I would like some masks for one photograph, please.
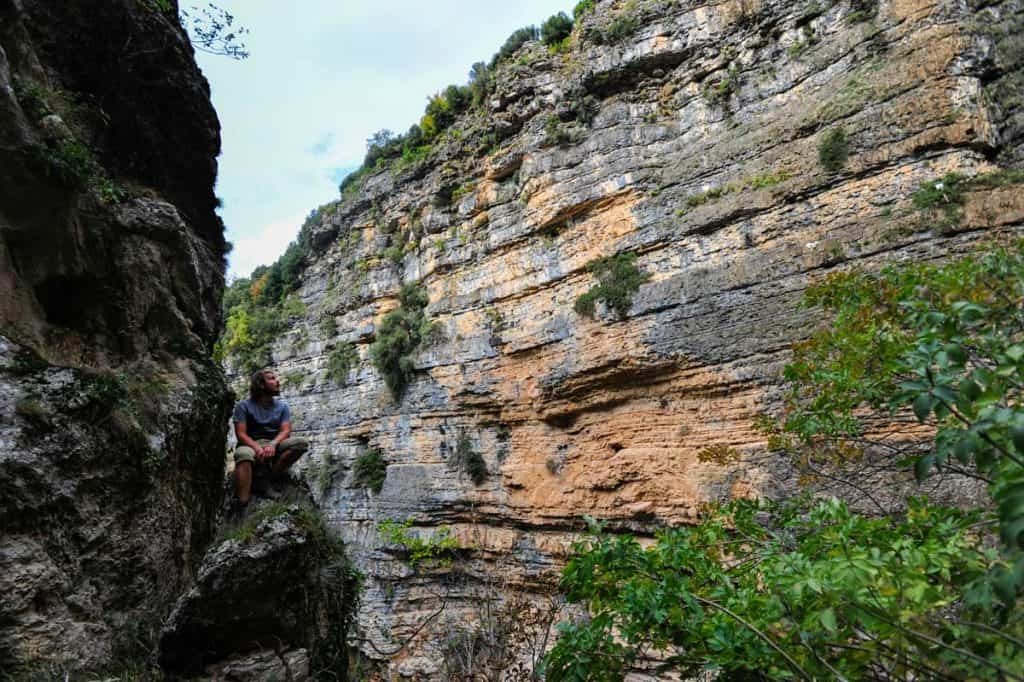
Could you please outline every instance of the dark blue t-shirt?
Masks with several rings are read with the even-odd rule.
[[[290,411],[286,403],[275,398],[272,405],[266,407],[251,399],[246,399],[237,403],[233,413],[233,423],[246,423],[246,432],[252,439],[272,439],[280,432],[281,424],[291,420]]]

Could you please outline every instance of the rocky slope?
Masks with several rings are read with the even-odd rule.
[[[911,0],[793,3],[768,0],[682,1],[600,2],[576,27],[567,52],[555,54],[532,42],[499,69],[487,106],[464,115],[433,146],[427,158],[367,174],[338,204],[324,207],[309,234],[315,256],[303,272],[299,293],[305,306],[272,348],[298,425],[315,444],[302,470],[366,578],[358,617],[360,650],[393,675],[445,678],[484,633],[517,631],[516,657],[528,664],[557,608],[544,601],[584,514],[639,532],[694,519],[703,503],[736,495],[782,495],[796,484],[792,466],[769,453],[752,420],[775,405],[788,348],[812,329],[815,314],[797,306],[807,284],[835,270],[941,257],[1024,226],[1024,193],[1003,170],[1020,166],[1024,152],[1024,110],[1020,108],[1023,12],[1020,1],[954,3]],[[414,378],[401,399],[394,398],[370,360],[370,348],[403,283],[423,284],[442,338],[414,353]],[[648,275],[622,317],[600,303],[594,320],[574,312],[574,301],[594,285],[593,259],[635,253],[637,267]],[[463,548],[451,564],[413,566],[406,545],[385,542],[377,527],[385,519],[409,520],[422,540],[449,524]],[[952,214],[911,201],[916,190],[953,172],[998,179],[967,193]],[[379,494],[365,488],[353,468],[357,458],[375,448],[383,455],[387,475]],[[330,356],[351,344],[359,358],[347,374],[328,371]],[[483,455],[487,474],[478,485],[462,465],[472,451]],[[519,604],[500,626],[494,596]]]
[[[42,666],[56,676],[66,669],[106,665],[151,643],[157,626],[191,578],[210,536],[222,486],[223,431],[229,399],[220,370],[208,358],[219,328],[225,244],[213,194],[220,128],[187,37],[176,22],[176,3],[128,0],[94,3],[1,0],[0,5],[0,579],[0,676]]]

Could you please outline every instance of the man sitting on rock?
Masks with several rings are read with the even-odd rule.
[[[291,416],[287,404],[276,397],[281,393],[279,379],[272,370],[263,369],[254,373],[250,386],[250,397],[236,404],[233,414],[233,421],[238,442],[234,453],[235,465],[235,513],[243,516],[248,506],[253,485],[254,467],[267,467],[271,478],[280,480],[287,476],[287,469],[309,449],[308,440],[291,437]]]

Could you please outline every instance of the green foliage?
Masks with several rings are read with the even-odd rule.
[[[739,91],[741,77],[738,67],[731,66],[725,76],[713,84],[708,84],[704,89],[704,96],[707,102],[712,106],[727,106],[731,97]]]
[[[450,528],[443,526],[434,533],[423,537],[419,534],[411,532],[412,520],[407,520],[401,523],[388,519],[379,524],[378,529],[385,541],[389,544],[399,546],[407,556],[407,562],[414,570],[425,564],[432,567],[449,565],[451,561],[451,557],[459,547],[457,539],[452,536]]]
[[[1024,372],[1024,254],[1020,243],[942,265],[910,264],[888,268],[877,274],[844,273],[808,291],[808,304],[821,306],[835,315],[831,324],[795,348],[794,358],[785,375],[791,385],[780,435],[782,446],[810,445],[822,439],[860,436],[865,431],[859,410],[889,411],[911,408],[916,418],[937,430],[930,450],[913,462],[919,479],[950,466],[972,466],[988,480],[996,502],[1006,562],[1021,569],[1013,574],[1014,585],[1024,584],[1024,454],[1024,407],[1021,403]]]
[[[14,411],[16,415],[24,419],[32,424],[37,428],[44,429],[49,427],[51,419],[49,412],[43,403],[36,396],[24,396],[17,399],[14,406]]]
[[[536,26],[529,25],[516,30],[508,37],[497,53],[494,54],[488,66],[492,71],[501,63],[508,60],[512,55],[528,42],[540,39],[540,32]]]
[[[563,124],[557,115],[552,114],[546,119],[544,131],[545,131],[544,144],[548,146],[564,146],[568,144],[572,141],[572,136]]]
[[[300,229],[298,238],[290,243],[282,256],[270,266],[261,266],[255,269],[249,278],[240,278],[229,285],[225,290],[222,306],[226,320],[226,327],[214,350],[214,358],[220,361],[230,358],[242,371],[251,372],[271,364],[271,348],[274,340],[288,329],[289,320],[305,316],[307,311],[303,303],[294,293],[299,286],[301,275],[311,251],[312,231],[325,215],[334,210],[334,204],[325,204],[311,211]]]
[[[572,31],[573,27],[573,20],[564,12],[560,12],[549,17],[541,26],[540,33],[542,42],[549,47],[560,43],[568,37]]]
[[[49,114],[53,113],[53,109],[49,102],[51,94],[47,89],[41,86],[33,80],[15,77],[12,84],[15,95],[21,108],[30,121],[35,123]]]
[[[488,471],[486,463],[482,455],[474,446],[470,434],[462,430],[458,436],[453,461],[456,467],[465,472],[477,486],[481,484],[488,478]]]
[[[845,166],[849,151],[849,146],[845,131],[842,127],[832,129],[824,134],[819,142],[818,153],[819,162],[824,169],[831,173],[839,172]]]
[[[31,160],[44,174],[68,188],[79,190],[84,189],[95,175],[97,167],[90,149],[76,139],[67,139],[57,142],[33,145],[30,149]]]
[[[581,0],[574,5],[573,14],[574,19],[578,21],[579,19],[588,14],[593,12],[596,6],[595,0]]]
[[[594,42],[598,44],[606,44],[613,45],[621,42],[636,32],[640,27],[642,22],[638,16],[624,13],[614,18],[604,30],[595,33],[594,38]]]
[[[124,202],[129,196],[128,190],[123,186],[108,178],[103,178],[99,183],[97,188],[102,201],[107,204],[116,205]]]
[[[941,212],[944,218],[937,225],[941,229],[955,226],[960,222],[967,193],[979,189],[990,189],[1020,184],[1024,184],[1024,171],[1014,170],[1002,170],[995,172],[969,177],[956,173],[950,173],[939,179],[924,183],[911,197],[914,208],[929,215]]]
[[[428,302],[426,290],[416,283],[404,284],[399,294],[400,306],[386,315],[381,322],[375,340],[370,348],[370,356],[375,366],[382,375],[394,398],[399,401],[414,372],[413,356],[422,344],[430,342],[437,330],[424,312]]]
[[[587,264],[587,269],[597,277],[599,283],[584,294],[577,298],[574,308],[577,313],[590,317],[594,316],[597,301],[601,301],[621,319],[625,319],[632,304],[632,298],[642,284],[650,278],[649,273],[642,272],[636,266],[636,253],[624,253],[593,260]]]
[[[898,411],[910,412],[934,434],[907,460],[904,448],[886,447],[922,479],[942,470],[964,471],[988,481],[994,505],[971,511],[948,509],[912,498],[903,513],[873,517],[854,512],[837,500],[799,500],[780,506],[741,501],[710,509],[695,527],[663,532],[646,550],[633,538],[596,534],[577,545],[562,580],[570,599],[588,604],[591,620],[566,626],[548,661],[548,680],[620,679],[643,652],[656,651],[665,668],[688,677],[710,669],[731,680],[761,675],[771,679],[1020,679],[1024,674],[1024,621],[1019,602],[1024,580],[1024,337],[1024,246],[1020,243],[942,264],[903,263],[874,274],[842,273],[809,290],[806,302],[830,312],[828,322],[807,341],[797,345],[784,376],[790,384],[781,421],[761,420],[772,449],[787,449],[802,459],[834,461],[858,454],[849,446],[870,437],[864,422]],[[920,199],[926,209],[950,200],[933,186]],[[706,448],[702,459],[732,461],[728,448]],[[1000,547],[986,529],[998,526]]]
[[[1003,679],[1024,674],[1024,652],[1019,645],[1024,623],[1018,612],[1000,617],[975,605],[949,608],[958,602],[962,585],[983,578],[992,560],[991,552],[979,547],[971,527],[979,520],[973,515],[914,501],[904,518],[871,518],[853,512],[835,499],[776,506],[741,500],[710,510],[697,526],[664,531],[647,550],[632,537],[605,535],[598,530],[578,543],[562,577],[568,600],[588,604],[590,619],[564,626],[547,662],[548,680],[620,680],[645,651],[658,651],[665,672],[674,671],[685,679],[713,669],[726,679],[892,679],[885,670],[902,669],[897,679],[933,679],[934,674],[960,679]]]
[[[386,478],[387,466],[379,449],[371,448],[357,457],[354,463],[353,470],[354,480],[356,484],[369,489],[376,493],[380,493]]]
[[[332,340],[338,333],[337,323],[333,315],[328,314],[321,319],[319,323],[319,331],[325,340]]]
[[[342,464],[333,460],[333,456],[327,453],[319,466],[316,479],[318,490],[322,498],[328,492],[338,474],[344,470]]]
[[[342,342],[329,354],[327,365],[327,375],[328,379],[339,385],[344,385],[351,370],[358,365],[359,358],[354,344],[350,342]]]

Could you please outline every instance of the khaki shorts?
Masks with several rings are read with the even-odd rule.
[[[288,438],[277,445],[274,456],[275,459],[281,452],[288,450],[296,450],[303,453],[309,449],[309,444],[307,440],[302,438]],[[236,464],[242,462],[255,462],[255,452],[251,447],[244,445],[239,445],[234,452],[234,459]],[[272,439],[257,439],[257,443],[262,446],[270,444]]]

